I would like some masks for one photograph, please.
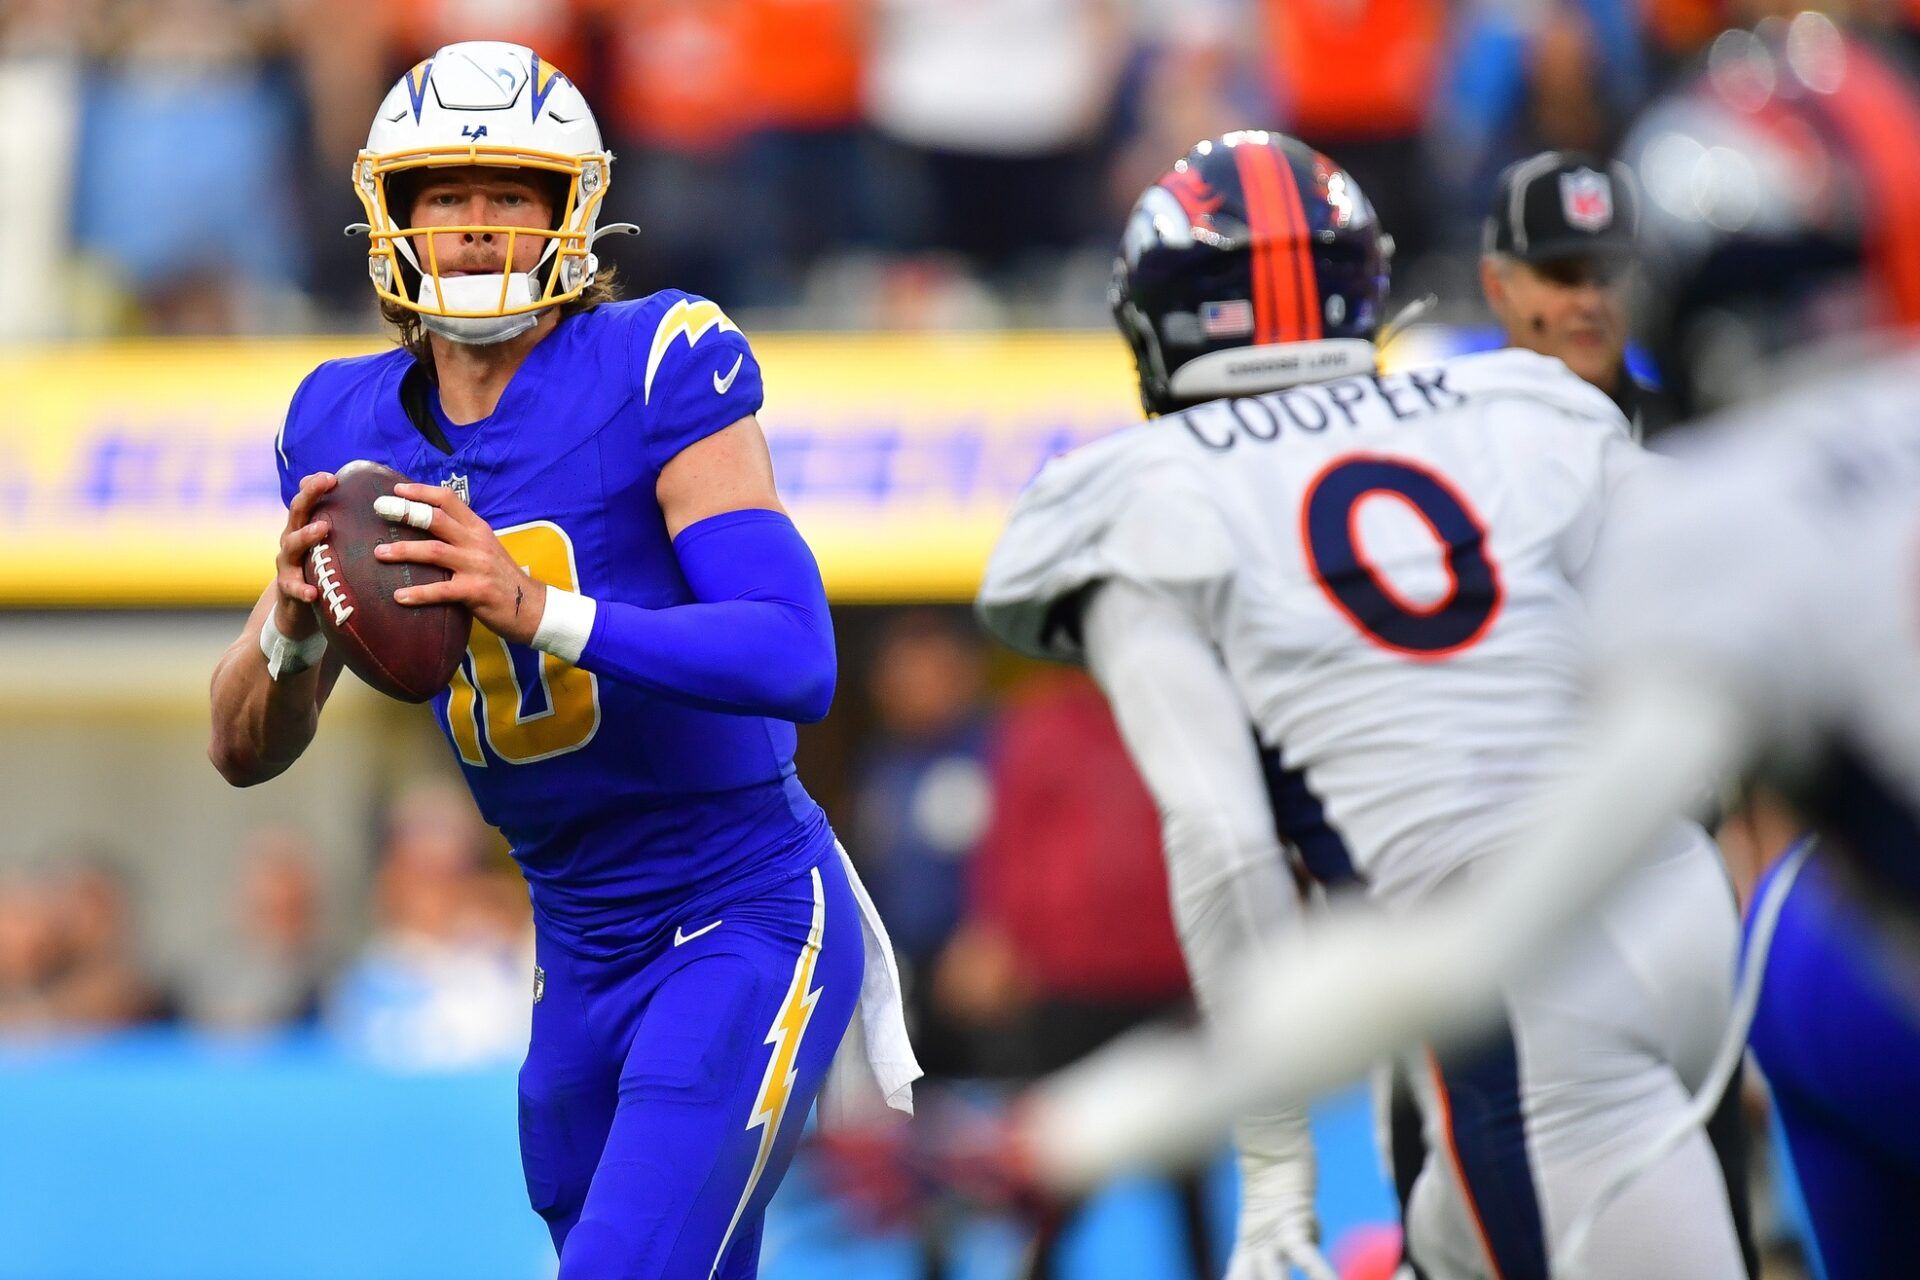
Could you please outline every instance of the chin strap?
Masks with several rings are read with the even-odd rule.
[[[624,235],[637,235],[641,234],[641,228],[636,224],[628,222],[621,222],[612,224],[599,228],[589,237],[587,246],[590,250],[600,239],[609,235],[619,234]]]
[[[1376,336],[1376,345],[1383,349],[1391,342],[1438,305],[1437,295],[1429,293],[1408,303],[1381,327]]]

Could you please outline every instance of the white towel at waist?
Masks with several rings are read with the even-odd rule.
[[[923,1074],[909,1042],[898,971],[887,930],[843,846],[835,845],[859,909],[864,945],[863,975],[856,1011],[832,1062],[818,1098],[819,1121],[823,1127],[840,1128],[870,1125],[889,1119],[902,1119],[913,1114],[912,1083]]]

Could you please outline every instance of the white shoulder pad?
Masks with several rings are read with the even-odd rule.
[[[1455,357],[1446,364],[1450,386],[1476,400],[1515,398],[1543,404],[1570,415],[1602,422],[1628,434],[1629,426],[1617,405],[1606,394],[1574,373],[1559,359],[1519,348],[1510,348]]]
[[[985,628],[1011,647],[1034,656],[1079,662],[1079,640],[1069,629],[1054,625],[1055,606],[1090,584],[1119,577],[1150,586],[1190,588],[1225,579],[1234,565],[1232,542],[1181,434],[1164,422],[1138,425],[1051,461],[1018,498],[1008,524],[992,554],[975,606]]]

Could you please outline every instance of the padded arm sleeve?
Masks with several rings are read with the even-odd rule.
[[[1161,813],[1173,912],[1196,991],[1206,1009],[1226,995],[1221,985],[1251,951],[1264,952],[1275,933],[1299,919],[1300,907],[1274,824],[1246,711],[1215,651],[1190,614],[1170,596],[1125,580],[1111,580],[1096,588],[1083,614],[1083,636],[1090,670],[1107,695],[1128,748]]]
[[[637,684],[675,700],[706,709],[806,723],[823,719],[830,705],[836,681],[836,656],[830,614],[817,563],[787,515],[762,508],[722,513],[687,527],[674,540],[675,553],[696,602],[657,610],[606,600],[596,602],[593,626],[577,665],[605,677]]]
[[[1120,579],[1097,587],[1083,614],[1083,639],[1090,670],[1107,694],[1126,744],[1161,812],[1174,917],[1192,981],[1203,1010],[1211,1017],[1233,999],[1232,979],[1254,955],[1271,964],[1277,938],[1298,922],[1302,908],[1279,843],[1245,709],[1214,649],[1187,608],[1169,594]],[[1281,1107],[1239,1117],[1234,1131],[1249,1192],[1242,1209],[1241,1236],[1313,1235],[1314,1154],[1304,1109]]]

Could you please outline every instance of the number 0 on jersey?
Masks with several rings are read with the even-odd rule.
[[[1302,541],[1310,570],[1332,604],[1369,640],[1390,651],[1423,660],[1438,660],[1468,649],[1483,637],[1497,616],[1504,597],[1499,571],[1487,548],[1485,525],[1464,498],[1440,474],[1406,458],[1353,453],[1334,460],[1309,484],[1302,506]],[[1365,500],[1376,495],[1399,500],[1420,517],[1441,545],[1450,588],[1442,598],[1425,604],[1403,597],[1368,558],[1360,539],[1357,516]]]

